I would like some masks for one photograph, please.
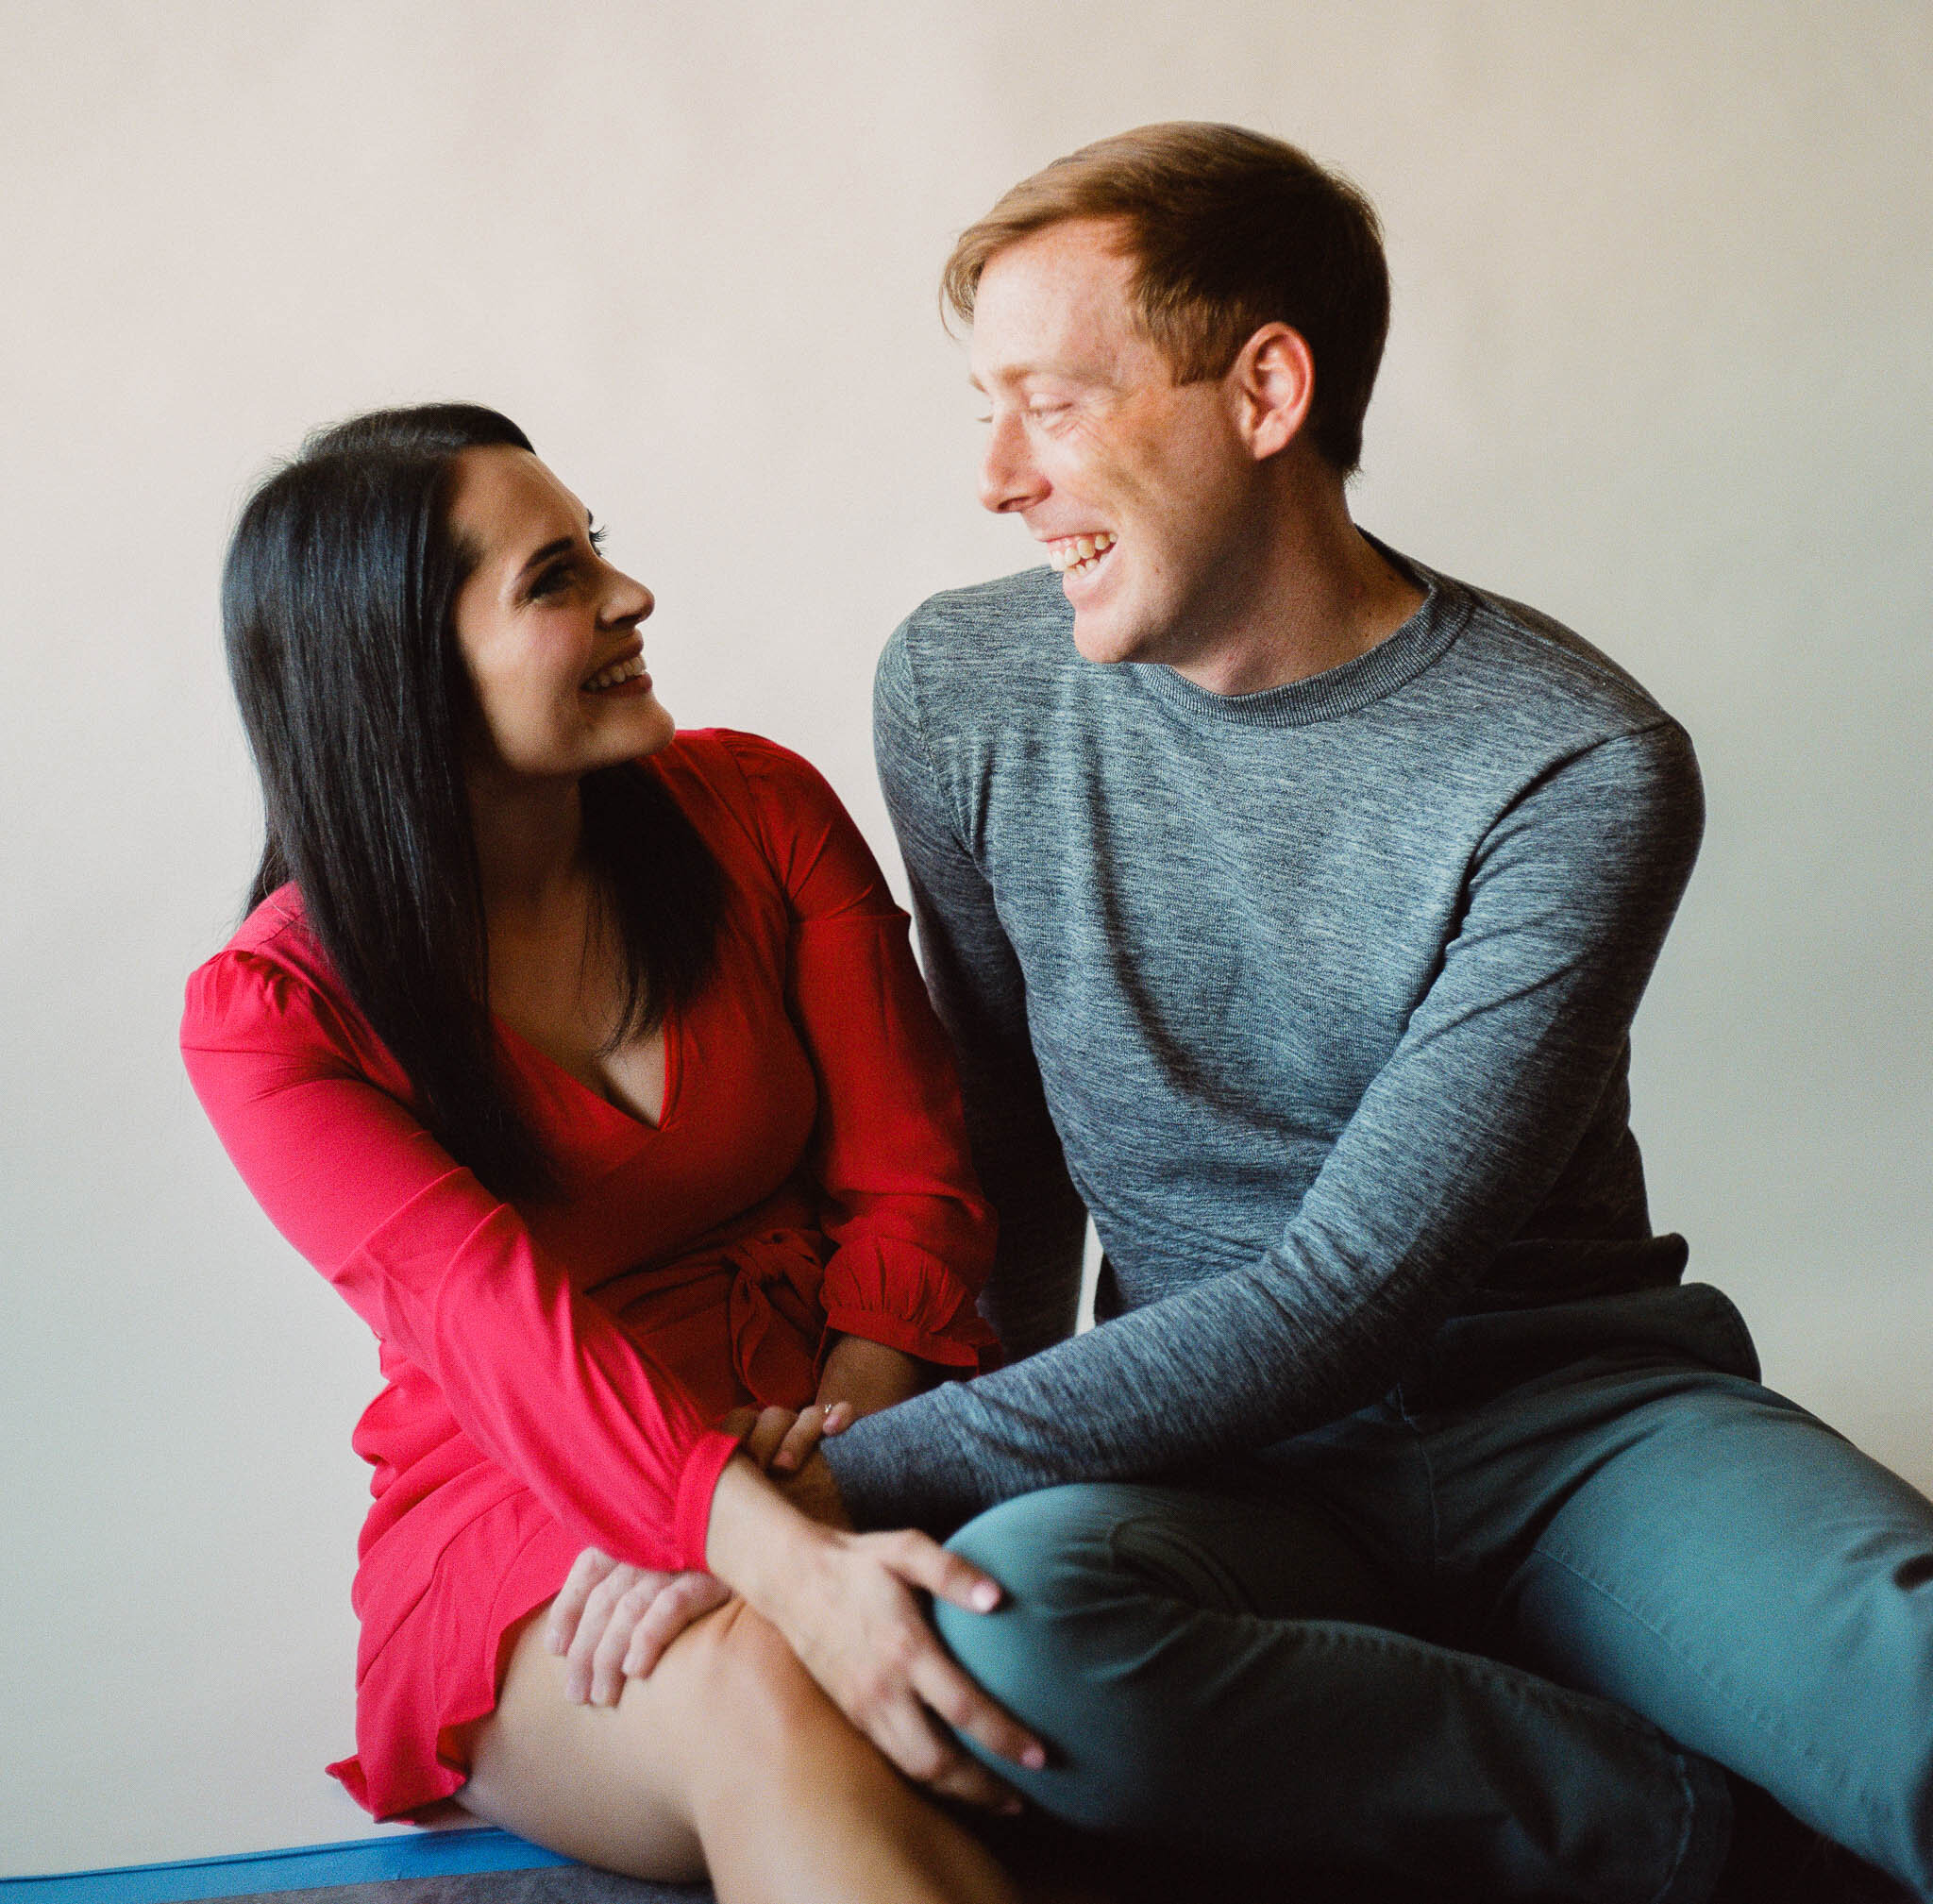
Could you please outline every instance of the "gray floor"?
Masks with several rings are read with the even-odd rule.
[[[714,1904],[710,1886],[682,1887],[647,1883],[577,1864],[527,1870],[412,1879],[293,1891],[245,1895],[221,1904]]]

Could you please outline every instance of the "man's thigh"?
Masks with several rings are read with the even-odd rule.
[[[1803,1410],[1751,1380],[1689,1362],[1607,1358],[1500,1398],[1453,1431],[1431,1434],[1447,1563],[1490,1582],[1488,1620],[1472,1643],[1562,1684],[1612,1698],[1768,1791],[1805,1821],[1915,1884],[1933,1877],[1933,1504]]]

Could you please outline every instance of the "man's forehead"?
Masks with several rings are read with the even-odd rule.
[[[1082,220],[1054,225],[1001,249],[989,260],[977,287],[969,350],[971,381],[983,391],[991,381],[1009,384],[1037,376],[1118,377],[1149,347],[1136,324],[1132,299],[1133,261],[1120,251],[1115,230],[1102,221]]]

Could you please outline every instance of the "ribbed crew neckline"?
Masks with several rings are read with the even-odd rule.
[[[1408,618],[1375,647],[1315,676],[1245,695],[1222,696],[1199,687],[1163,664],[1130,664],[1135,682],[1185,714],[1223,723],[1281,728],[1306,726],[1352,714],[1397,690],[1425,670],[1446,651],[1469,620],[1473,605],[1454,584],[1361,531],[1385,557],[1425,590],[1425,598]]]

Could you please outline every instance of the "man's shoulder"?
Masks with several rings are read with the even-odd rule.
[[[900,623],[888,643],[916,667],[935,659],[949,667],[1002,666],[1020,656],[1073,658],[1069,635],[1073,616],[1054,571],[1044,565],[928,598]]]
[[[1454,648],[1452,673],[1464,677],[1472,687],[1487,684],[1524,716],[1539,717],[1559,728],[1601,731],[1604,735],[1634,732],[1668,722],[1671,717],[1646,687],[1619,662],[1555,615],[1493,590],[1441,575],[1432,575],[1438,588],[1461,598],[1469,612],[1464,632]]]

